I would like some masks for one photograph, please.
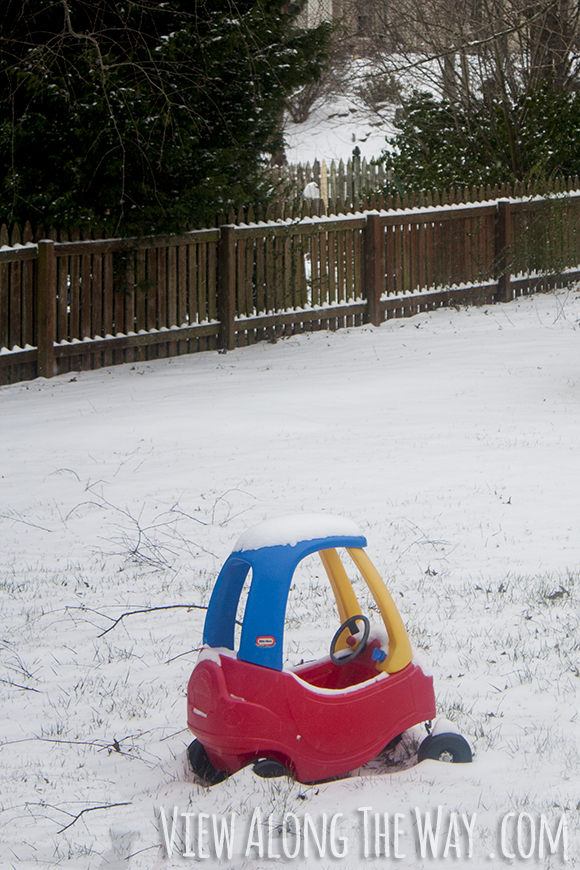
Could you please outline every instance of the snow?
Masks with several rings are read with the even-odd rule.
[[[221,655],[231,658],[237,658],[237,655],[235,651],[224,647],[210,647],[204,646],[199,653],[197,661],[198,664],[203,661],[211,661],[221,667]]]
[[[351,62],[342,69],[342,82],[314,103],[306,120],[297,124],[287,117],[284,131],[287,163],[302,164],[325,160],[329,166],[331,161],[347,160],[352,157],[354,148],[368,161],[380,157],[383,151],[391,149],[388,141],[400,130],[395,123],[396,110],[401,104],[394,94],[382,102],[363,98],[369,84],[387,80],[394,74],[402,94],[409,96],[415,91],[441,96],[441,69],[438,61],[427,61],[420,55],[390,55],[388,68],[361,58]]]
[[[434,736],[440,734],[455,733],[459,733],[456,725],[447,718],[441,717],[434,721],[431,733]]]
[[[441,309],[384,324],[297,336],[272,344],[265,342],[222,355],[213,352],[78,373],[0,388],[0,668],[1,766],[0,860],[2,868],[171,870],[201,863],[208,868],[319,868],[448,867],[452,859],[463,868],[579,866],[580,546],[578,500],[580,476],[580,292],[572,289],[477,309]],[[399,608],[418,657],[433,673],[439,716],[449,719],[475,747],[474,764],[414,763],[421,727],[350,778],[309,787],[285,779],[261,780],[248,767],[211,790],[200,786],[187,768],[186,686],[202,643],[204,611],[220,567],[244,531],[263,521],[305,512],[344,516],[363,530],[372,557]],[[324,570],[315,555],[300,565],[287,607],[286,660],[291,665],[325,655],[339,621]],[[438,858],[422,847],[419,832],[441,815]],[[556,855],[550,855],[542,823],[554,834],[566,820],[568,865],[562,865],[563,827]],[[215,831],[231,820],[234,830],[232,858],[220,857]],[[389,823],[390,858],[374,855],[376,822]],[[324,859],[312,838],[304,852],[310,824],[320,836],[325,816],[328,834]],[[372,616],[373,599],[356,580],[360,605]],[[164,854],[177,806],[171,857]],[[263,855],[247,841],[264,836]]]
[[[393,136],[396,131],[392,119],[395,110],[390,106],[386,112],[373,113],[353,94],[345,93],[315,104],[309,116],[303,123],[297,124],[288,119],[284,129],[286,159],[289,164],[311,164],[316,160],[325,160],[329,167],[332,160],[346,162],[352,155],[354,149],[359,148],[361,158],[367,159],[378,158],[387,146],[386,137]]]
[[[237,542],[234,548],[235,552],[254,550],[264,547],[281,546],[294,546],[300,542],[333,537],[355,537],[362,536],[361,531],[353,521],[344,517],[320,514],[302,514],[282,517],[266,521],[244,532]]]
[[[341,696],[356,692],[371,685],[387,679],[390,675],[384,672],[379,673],[373,678],[357,684],[339,689],[328,688],[314,685],[304,680],[300,677],[300,670],[292,671],[290,675],[310,691],[316,694],[331,696]],[[340,655],[335,654],[338,659]]]
[[[303,197],[307,199],[316,199],[320,198],[320,191],[318,186],[316,182],[309,182],[305,187],[302,193]]]

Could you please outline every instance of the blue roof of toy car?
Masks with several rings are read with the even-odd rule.
[[[239,598],[248,572],[252,568],[252,579],[245,610],[238,657],[246,661],[280,670],[283,663],[284,620],[288,594],[295,568],[304,557],[320,550],[342,547],[358,548],[366,546],[366,539],[353,522],[345,518],[324,514],[287,517],[265,522],[243,534],[225,563],[216,582],[206,616],[203,641],[207,646],[234,649],[235,621]]]

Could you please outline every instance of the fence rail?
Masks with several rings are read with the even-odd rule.
[[[0,384],[77,371],[219,348],[228,349],[309,330],[358,325],[366,321],[378,325],[389,317],[404,316],[450,304],[489,304],[580,278],[580,195],[579,191],[551,197],[417,207],[397,210],[224,225],[217,228],[154,238],[69,240],[42,239],[0,247]]]

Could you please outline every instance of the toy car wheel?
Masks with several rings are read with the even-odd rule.
[[[467,741],[460,734],[452,733],[443,733],[427,736],[420,745],[418,753],[418,762],[428,759],[456,763],[468,763],[472,761],[472,750]]]
[[[261,758],[253,766],[253,772],[263,778],[274,778],[283,776],[288,774],[287,768],[280,762],[275,759],[269,758]]]
[[[228,774],[222,771],[217,770],[211,762],[203,745],[196,739],[189,746],[187,751],[190,764],[194,773],[208,785],[211,786],[218,784],[227,778]]]
[[[333,663],[339,665],[344,665],[350,662],[365,650],[370,631],[370,622],[366,616],[360,614],[352,616],[342,624],[333,637],[330,648],[330,658]],[[345,629],[349,629],[351,636],[348,640],[355,637],[353,636],[359,632],[357,625],[358,621],[363,623],[363,635],[356,647],[352,648],[347,654],[337,654],[336,650],[336,646],[341,635]]]

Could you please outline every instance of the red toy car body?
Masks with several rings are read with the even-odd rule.
[[[411,648],[400,615],[376,570],[362,549],[367,541],[350,521],[334,517],[305,516],[266,523],[243,535],[221,572],[213,592],[204,629],[204,646],[190,679],[188,689],[188,726],[198,739],[190,746],[189,755],[194,770],[211,785],[253,762],[255,771],[265,776],[287,773],[306,783],[344,775],[374,758],[391,740],[409,728],[436,716],[433,682],[412,660]],[[334,591],[341,623],[328,657],[290,669],[282,669],[282,647],[286,601],[294,570],[300,559],[318,550]],[[388,651],[384,650],[378,637],[369,636],[369,621],[360,614],[360,607],[336,549],[344,546],[367,582],[383,618],[388,636]],[[234,622],[241,589],[251,567],[252,579],[245,610],[239,650],[234,650]]]

